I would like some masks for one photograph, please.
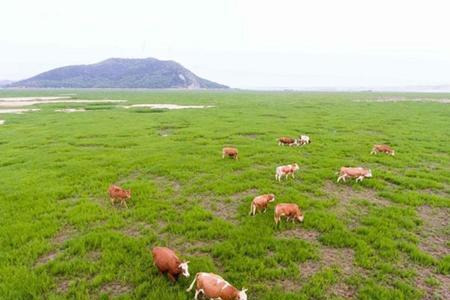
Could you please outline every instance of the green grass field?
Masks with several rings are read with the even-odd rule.
[[[351,93],[227,92],[114,91],[0,90],[0,97],[51,95],[75,92],[78,99],[124,99],[132,103],[168,103],[216,106],[208,109],[172,110],[125,109],[115,104],[54,104],[38,105],[41,111],[18,115],[0,114],[5,123],[0,128],[0,299],[193,299],[193,294],[185,291],[197,271],[210,271],[219,274],[238,288],[247,287],[249,299],[450,299],[450,228],[448,224],[450,208],[450,105],[436,102],[374,102],[369,100],[403,97],[443,99],[450,95]],[[182,278],[174,285],[160,275],[153,265],[150,250],[155,245],[169,246],[190,262],[190,279]],[[305,223],[274,226],[273,206],[282,202],[297,202],[305,214]],[[336,174],[340,166],[361,166],[372,168],[373,177],[357,184],[353,181],[336,185]],[[129,209],[112,207],[107,196],[107,188],[112,182],[133,190]],[[248,216],[251,198],[262,193],[274,193],[277,199],[265,214]],[[275,166],[294,162],[301,166],[296,178],[279,183],[274,180]],[[297,136],[303,133],[310,135],[312,143],[303,147],[280,147],[275,140],[281,136]],[[396,150],[396,157],[368,154],[375,143],[387,143]],[[220,158],[222,146],[237,146],[240,157],[238,161]],[[67,114],[54,112],[56,108],[86,107],[87,112]]]

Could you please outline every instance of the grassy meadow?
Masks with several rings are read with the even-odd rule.
[[[215,106],[207,109],[166,110],[126,109],[119,104],[76,104],[68,103],[36,105],[41,111],[22,114],[0,114],[5,123],[0,129],[0,299],[192,299],[194,294],[185,291],[198,271],[216,272],[239,289],[246,287],[250,299],[450,299],[450,228],[448,224],[450,208],[450,104],[426,101],[372,101],[405,98],[448,99],[450,95],[354,93],[326,93],[182,91],[46,90],[0,90],[0,97],[25,96],[47,96],[75,92],[78,99],[122,99],[132,103],[166,103]],[[181,277],[175,285],[159,275],[152,263],[150,248],[156,245],[170,246],[184,259],[190,260],[190,278]],[[302,224],[283,224],[277,229],[273,224],[273,206],[283,202],[298,203],[306,217]],[[373,177],[357,184],[353,181],[336,184],[336,173],[341,166],[364,166],[372,169]],[[112,206],[107,195],[108,186],[114,182],[133,191],[129,209]],[[275,193],[276,199],[265,214],[249,217],[251,198],[263,193]],[[278,183],[274,177],[276,166],[294,162],[301,166],[296,178]],[[275,140],[281,136],[296,136],[307,133],[313,142],[303,147],[280,147]],[[396,150],[396,156],[368,155],[375,143],[387,143]],[[222,146],[237,146],[240,160],[221,159]],[[85,108],[87,112],[57,113],[59,108]]]

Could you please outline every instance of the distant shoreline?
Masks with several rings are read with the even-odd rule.
[[[103,90],[130,91],[156,91],[191,92],[237,92],[241,91],[270,92],[314,92],[337,93],[412,93],[431,93],[435,94],[444,93],[450,93],[450,87],[445,89],[409,88],[375,88],[371,89],[345,88],[285,88],[279,87],[258,88],[254,87],[238,88],[216,89],[192,89],[170,88],[153,89],[151,88],[29,88],[7,87],[0,87],[0,90],[5,91],[33,91],[58,90],[62,91],[67,90],[72,90],[99,91]]]

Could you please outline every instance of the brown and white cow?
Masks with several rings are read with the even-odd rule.
[[[115,201],[120,202],[122,206],[128,207],[126,202],[131,198],[131,189],[129,190],[122,189],[121,187],[115,185],[111,185],[108,190],[109,195],[112,205],[114,205]]]
[[[390,146],[383,144],[377,144],[375,145],[374,145],[370,154],[385,153],[390,155],[395,156],[395,152]]]
[[[295,175],[294,175],[299,169],[299,167],[297,163],[294,163],[294,164],[282,166],[277,167],[276,170],[275,179],[279,181],[281,181],[282,176],[285,175],[286,179],[287,179],[289,175],[292,175],[293,178],[295,178]]]
[[[230,157],[237,160],[238,158],[238,150],[236,148],[228,147],[224,147],[222,153],[222,158],[225,158],[225,156]]]
[[[158,271],[162,274],[167,273],[168,278],[173,282],[177,280],[180,274],[186,277],[190,276],[188,269],[188,265],[189,261],[181,262],[180,260],[173,250],[165,247],[154,247],[151,252],[152,252],[153,260],[154,265],[158,268]]]
[[[275,225],[276,223],[277,226],[281,219],[281,217],[286,217],[287,221],[288,221],[292,220],[293,224],[296,220],[303,223],[304,217],[304,216],[297,204],[291,203],[280,203],[275,206],[274,215]]]
[[[271,202],[275,201],[275,195],[273,194],[265,194],[256,197],[252,200],[250,212],[249,214],[251,215],[255,215],[257,211],[259,211],[263,210],[263,212],[266,212],[268,205],[269,202]]]
[[[311,140],[309,136],[305,135],[300,135],[298,142],[299,145],[302,146],[306,144],[310,144],[311,142]]]
[[[200,272],[196,274],[194,281],[191,284],[187,291],[190,292],[196,282],[196,289],[194,299],[198,299],[199,294],[203,294],[209,299],[232,300],[247,300],[247,295],[246,293],[247,289],[238,290],[233,286],[218,275],[211,273]]]
[[[361,167],[341,167],[340,171],[339,172],[339,176],[336,182],[340,182],[341,178],[345,183],[347,177],[348,178],[356,178],[356,182],[361,181],[365,178],[371,178],[372,176],[372,172],[370,169],[366,169]]]
[[[294,146],[298,145],[298,141],[299,140],[288,137],[280,137],[278,140],[278,145],[282,146],[286,145],[290,146]]]

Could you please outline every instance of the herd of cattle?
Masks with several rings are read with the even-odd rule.
[[[190,292],[194,286],[196,286],[194,299],[197,299],[201,293],[209,299],[222,300],[247,300],[246,289],[239,290],[215,273],[198,272],[187,291]],[[165,247],[154,247],[152,250],[153,262],[160,274],[166,274],[171,281],[176,282],[180,274],[186,277],[190,276],[188,269],[188,265],[189,261],[182,262],[178,257],[173,250]],[[298,205],[294,203],[280,203],[275,206],[274,211],[274,220],[276,225],[280,223],[282,216],[288,221],[297,222],[303,222],[304,216]],[[342,180],[345,182],[347,178],[355,178],[357,182],[373,176],[371,170],[360,167],[342,167],[339,172],[338,183]],[[122,206],[128,208],[127,203],[131,198],[131,189],[127,190],[115,185],[111,185],[108,190],[112,205],[119,201]],[[253,216],[259,211],[266,212],[269,203],[275,201],[275,194],[266,194],[257,196],[252,200],[249,214]],[[275,178],[277,181],[281,181],[283,175],[287,179],[290,174],[295,179],[294,175],[299,169],[298,163],[281,166],[276,167]],[[292,146],[302,146],[311,143],[310,137],[302,134],[297,140],[289,137],[282,137],[278,139],[278,143],[281,147],[285,145]],[[369,154],[385,153],[394,156],[395,152],[392,148],[386,145],[375,145]],[[229,157],[238,160],[238,152],[237,148],[227,147],[222,150],[222,158]]]

